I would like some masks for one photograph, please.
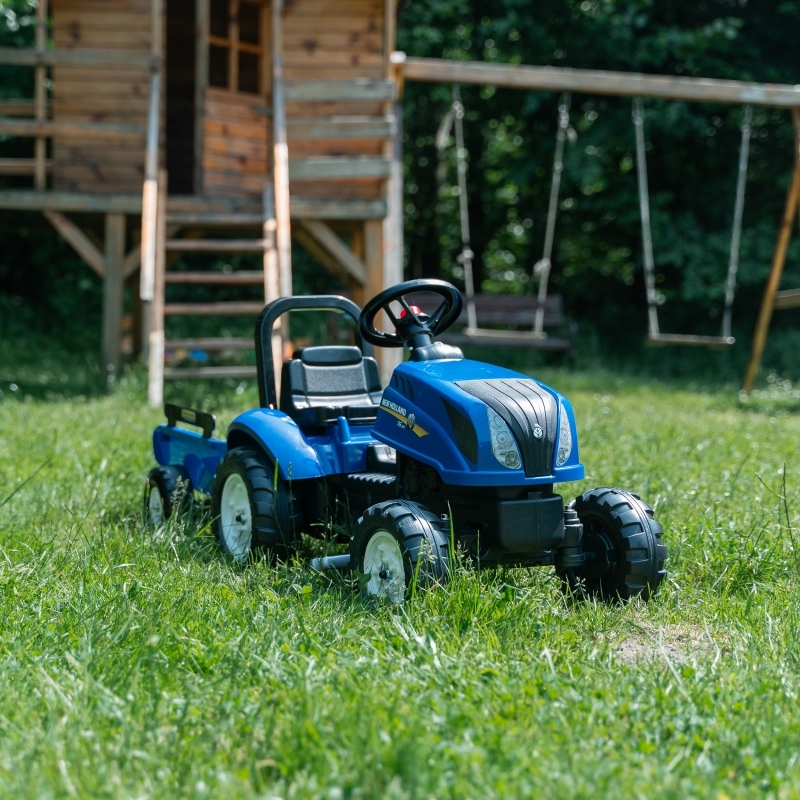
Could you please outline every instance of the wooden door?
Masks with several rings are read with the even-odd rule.
[[[256,0],[209,0],[208,45],[207,61],[208,74],[203,121],[203,193],[207,196],[239,197],[260,195],[269,172],[270,124],[271,97],[269,51],[269,6]]]

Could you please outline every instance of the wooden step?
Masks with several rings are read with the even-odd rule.
[[[264,309],[264,302],[233,301],[229,302],[183,303],[166,303],[164,310],[165,316],[257,316]]]
[[[384,139],[393,137],[395,133],[395,117],[388,116],[342,116],[322,118],[296,118],[287,120],[287,135],[291,146],[292,141],[356,139]]]
[[[209,240],[170,239],[165,242],[165,250],[176,252],[195,252],[228,253],[240,252],[263,253],[266,241],[262,239],[240,240]]]
[[[257,370],[255,366],[217,366],[215,367],[171,368],[164,369],[164,378],[170,380],[193,379],[223,379],[227,378],[242,379],[257,378]]]
[[[251,350],[255,347],[253,338],[245,337],[233,337],[229,338],[221,337],[208,337],[204,338],[192,338],[168,340],[165,341],[165,349],[170,350],[182,349],[191,350],[200,350],[216,352],[227,350]]]
[[[391,170],[391,161],[388,157],[376,156],[313,156],[313,157],[294,159],[289,159],[289,174],[290,180],[320,180],[366,178],[388,178]]]
[[[165,272],[165,283],[170,284],[241,285],[262,285],[264,281],[264,271],[252,270],[242,270],[228,273],[222,272],[199,271]]]
[[[397,84],[393,81],[368,79],[364,78],[353,81],[336,80],[324,81],[285,81],[285,98],[287,102],[328,102],[351,101],[373,101],[382,102],[393,101],[397,99]]]
[[[774,305],[775,309],[786,309],[800,307],[800,289],[792,289],[788,290],[783,290],[775,293]]]
[[[303,219],[346,220],[356,220],[383,219],[387,213],[385,200],[381,199],[344,200],[309,198],[298,196],[292,196],[290,200],[290,214],[292,218]]]

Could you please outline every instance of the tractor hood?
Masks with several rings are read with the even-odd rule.
[[[384,392],[373,435],[401,452],[436,468],[445,482],[450,484],[484,486],[539,485],[584,478],[584,470],[579,461],[577,435],[572,408],[566,398],[530,377],[496,366],[469,360],[442,360],[430,362],[408,362],[398,367]]]

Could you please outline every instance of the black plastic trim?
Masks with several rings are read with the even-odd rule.
[[[168,427],[175,427],[178,421],[202,429],[204,438],[210,438],[216,427],[216,419],[214,415],[210,413],[172,403],[165,403],[164,410],[167,420]]]

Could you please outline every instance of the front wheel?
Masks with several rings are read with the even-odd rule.
[[[403,602],[407,589],[416,578],[422,584],[445,581],[448,575],[448,538],[438,517],[420,504],[404,500],[394,500],[379,503],[368,508],[354,526],[350,549],[350,566],[365,577],[361,595],[385,599],[397,606]]]
[[[649,599],[656,591],[666,575],[665,563],[667,556],[667,549],[662,540],[663,532],[661,525],[654,519],[652,508],[636,495],[617,488],[598,488],[586,492],[575,499],[570,506],[576,512],[583,527],[583,548],[588,558],[584,566],[567,570],[561,575],[565,585],[574,592],[607,600],[627,600],[638,596]]]

